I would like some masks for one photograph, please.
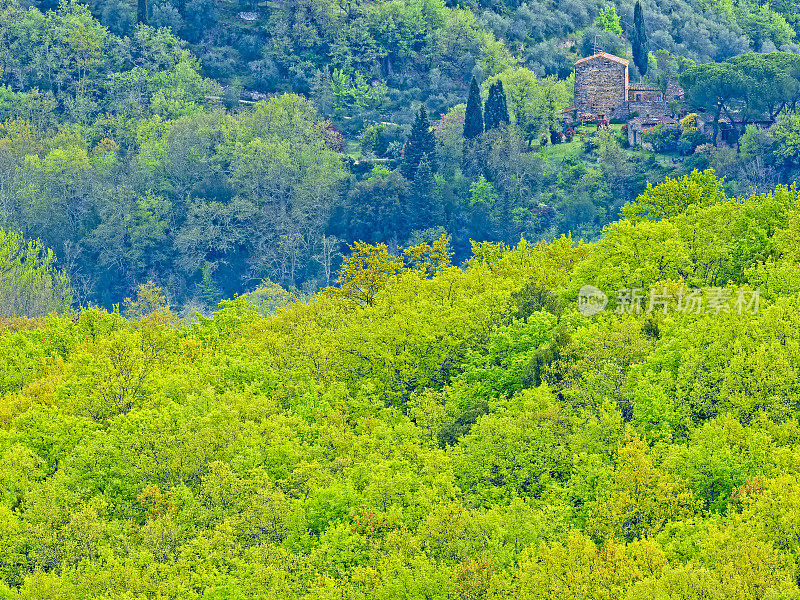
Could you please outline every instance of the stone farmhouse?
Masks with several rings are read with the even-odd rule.
[[[649,84],[629,82],[629,60],[604,52],[600,52],[575,62],[575,118],[583,120],[623,120],[629,123],[629,137],[634,137],[630,141],[635,145],[637,132],[659,123],[675,123],[669,105],[674,100],[682,100],[684,91],[674,82],[670,82],[665,90]]]

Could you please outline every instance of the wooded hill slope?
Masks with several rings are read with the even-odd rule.
[[[220,299],[252,291],[266,279],[302,296],[330,284],[348,244],[359,241],[405,247],[449,235],[456,265],[469,257],[470,239],[515,244],[521,237],[552,240],[570,231],[576,239],[594,239],[646,185],[711,167],[726,178],[728,193],[740,195],[794,182],[798,173],[798,118],[784,113],[770,130],[744,124],[796,108],[798,72],[793,53],[749,54],[734,63],[706,63],[687,88],[688,110],[710,112],[737,122],[725,139],[742,149],[712,147],[692,121],[678,127],[652,129],[649,143],[660,155],[629,147],[622,125],[565,127],[560,110],[573,104],[570,74],[574,59],[599,47],[628,56],[632,3],[568,2],[452,6],[436,0],[393,0],[381,3],[270,2],[263,5],[212,2],[145,3],[150,25],[134,24],[137,5],[117,2],[51,4],[5,0],[0,11],[0,226],[50,247],[70,277],[75,305],[98,304],[109,310],[150,279],[160,285],[181,316],[212,312]],[[648,75],[656,84],[686,71],[693,61],[721,60],[751,50],[796,50],[794,4],[675,2],[644,2],[643,21],[651,49]],[[473,76],[484,101],[492,85],[505,87],[507,116],[467,143],[463,135],[467,89]],[[266,100],[239,102],[242,86],[275,95]]]
[[[92,307],[66,316],[2,321],[0,352],[0,598],[386,598],[799,599],[800,428],[797,405],[800,332],[800,196],[794,188],[745,199],[727,199],[710,171],[651,188],[596,244],[576,244],[567,237],[548,244],[477,244],[465,269],[448,266],[445,241],[413,247],[396,257],[380,246],[360,245],[344,264],[339,286],[264,319],[244,297],[227,303],[211,318],[179,327],[156,288],[147,285],[125,308],[131,320]],[[702,288],[704,296],[730,290],[729,310],[686,312],[616,313],[616,289],[639,288],[678,296],[680,288]],[[576,298],[583,285],[594,285],[612,297],[607,309],[589,318],[577,312]],[[736,295],[759,288],[760,306],[736,310]]]
[[[410,103],[424,101],[433,113],[443,112],[461,100],[473,74],[481,81],[518,62],[535,71],[538,76],[555,75],[566,79],[576,57],[590,55],[596,46],[613,53],[625,53],[633,31],[634,0],[557,0],[553,2],[506,0],[447,2],[443,0],[392,0],[387,2],[339,0],[308,0],[271,2],[200,0],[147,0],[149,24],[170,27],[175,34],[188,41],[204,66],[204,74],[227,84],[263,92],[287,91],[312,94],[327,117],[336,112],[358,121],[376,111],[394,114],[393,120],[408,123],[413,119]],[[746,0],[654,0],[643,3],[652,52],[660,50],[699,62],[718,61],[752,50],[762,52],[795,49],[800,22],[794,1],[763,3]],[[87,3],[95,16],[115,33],[130,35],[136,22],[138,4],[130,1],[94,0]],[[596,22],[596,17],[608,4],[621,18],[614,28]],[[617,36],[619,26],[625,38]]]

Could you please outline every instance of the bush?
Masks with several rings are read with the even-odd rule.
[[[575,131],[572,127],[568,127],[564,132],[564,137],[567,142],[572,142],[575,135]]]
[[[326,145],[331,151],[342,153],[345,149],[344,137],[341,131],[329,122],[327,122],[321,132]]]
[[[596,152],[599,148],[599,144],[597,138],[594,136],[587,136],[584,140],[584,152],[589,153]]]
[[[660,122],[659,124],[647,130],[643,131],[641,137],[643,143],[649,143],[655,152],[664,152],[677,149],[678,144],[678,140],[680,133],[680,129],[678,126],[666,125]]]
[[[690,113],[680,120],[680,127],[682,132],[684,133],[693,129],[697,129],[697,121],[698,113]]]
[[[623,126],[625,129],[620,131],[615,138],[619,141],[618,142],[622,148],[627,148],[630,146],[627,131],[627,127]]]
[[[392,145],[397,142],[401,142],[403,137],[402,127],[382,123],[373,123],[364,129],[361,139],[361,150],[364,155],[374,155],[378,157],[396,158],[391,153]]]
[[[677,146],[679,151],[682,155],[688,155],[693,153],[697,147],[706,142],[705,136],[695,127],[684,131],[679,137]]]
[[[563,135],[561,132],[557,131],[552,131],[550,135],[550,139],[553,144],[558,144],[562,142]]]
[[[379,150],[385,150],[385,145],[382,144],[383,140],[382,139],[385,131],[385,127],[383,124],[375,123],[367,127],[362,134],[361,141],[361,150],[363,155],[378,155]]]

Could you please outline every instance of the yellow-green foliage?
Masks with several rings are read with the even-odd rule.
[[[266,286],[255,296],[226,301],[214,316],[181,326],[155,286],[145,284],[119,315],[88,307],[76,315],[3,322],[0,333],[0,598],[352,598],[743,599],[800,598],[797,582],[800,562],[800,425],[798,421],[800,334],[797,235],[800,201],[794,189],[779,188],[769,195],[733,200],[697,191],[721,189],[711,172],[654,187],[596,244],[577,244],[568,238],[513,247],[477,243],[465,268],[450,266],[446,239],[392,256],[386,247],[358,244],[339,275],[340,286],[311,299],[287,298]],[[763,288],[759,312],[617,314],[613,290],[634,287],[675,291],[681,287]],[[574,298],[587,283],[612,295],[608,310],[590,318],[578,314]]]
[[[55,256],[51,250],[43,248],[40,242],[25,240],[21,234],[14,232],[7,232],[0,228],[0,319],[8,319],[12,317],[36,317],[46,315],[51,312],[63,312],[69,309],[72,302],[72,292],[68,275],[55,267]]]

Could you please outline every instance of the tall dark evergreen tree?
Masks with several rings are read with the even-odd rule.
[[[137,0],[137,23],[148,24],[147,11],[147,0]]]
[[[412,191],[408,209],[408,219],[410,230],[420,230],[430,228],[442,224],[444,220],[444,211],[435,191],[434,178],[430,162],[427,155],[423,155],[419,163],[412,186]]]
[[[484,107],[484,125],[486,132],[497,127],[495,110],[496,96],[496,88],[494,82],[489,88],[487,98]]]
[[[412,180],[414,179],[415,174],[423,155],[427,155],[430,165],[431,171],[435,173],[437,166],[435,149],[435,136],[431,130],[427,112],[423,105],[417,114],[404,149],[403,162],[401,168],[403,175]]]
[[[483,118],[479,87],[475,77],[473,77],[470,86],[465,115],[463,135],[467,139],[473,139],[483,133],[484,129],[484,122]]]
[[[648,67],[648,63],[649,49],[642,7],[639,0],[637,0],[634,9],[634,29],[631,42],[633,58],[635,64],[639,72],[642,76],[646,74]]]
[[[505,125],[510,123],[507,101],[503,85],[501,80],[497,80],[497,104],[498,126]]]
[[[509,118],[506,99],[503,87],[502,82],[498,80],[490,88],[484,113],[485,125],[486,131],[497,128],[509,123]]]
[[[202,279],[197,285],[197,297],[209,308],[213,311],[223,297],[223,293],[214,281],[208,268],[204,267],[202,270]]]

